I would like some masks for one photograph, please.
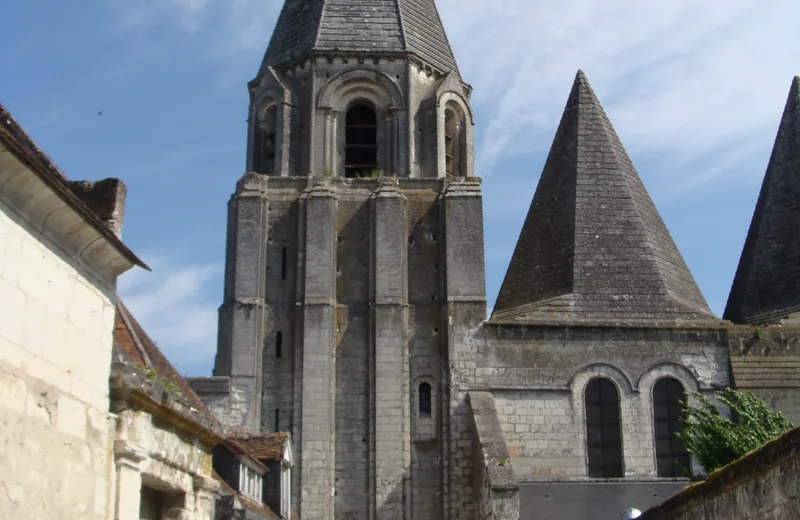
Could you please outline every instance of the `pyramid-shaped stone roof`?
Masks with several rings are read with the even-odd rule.
[[[266,66],[276,67],[312,53],[352,53],[413,54],[427,64],[444,72],[458,69],[434,0],[286,0],[281,12],[262,65],[262,72]]]
[[[583,72],[579,71],[576,78],[492,315],[492,320],[525,323],[605,324],[638,326],[650,324],[715,320],[667,229]]]
[[[800,77],[794,77],[768,165],[727,305],[724,317],[737,323],[753,323],[773,321],[800,311]]]

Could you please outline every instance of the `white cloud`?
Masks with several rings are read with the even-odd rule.
[[[145,255],[154,271],[132,270],[121,277],[118,286],[118,291],[123,301],[153,340],[157,342],[164,353],[181,370],[181,360],[191,360],[194,366],[210,366],[216,351],[217,307],[220,295],[208,293],[210,282],[221,276],[222,269],[219,265],[179,264],[157,255]]]
[[[475,86],[475,109],[485,120],[479,120],[482,142],[476,157],[481,175],[492,174],[499,159],[547,151],[577,68],[584,69],[627,147],[642,153],[661,153],[677,166],[743,140],[759,139],[753,153],[762,155],[771,142],[791,78],[800,60],[800,45],[796,45],[796,22],[800,17],[800,3],[790,0],[757,3],[749,0],[677,0],[666,2],[566,0],[472,0],[439,0],[438,4],[465,78]],[[684,171],[677,180],[696,182]],[[713,172],[704,172],[707,180],[714,178]]]

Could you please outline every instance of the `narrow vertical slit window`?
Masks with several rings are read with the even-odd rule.
[[[275,345],[275,357],[278,359],[282,358],[282,333],[283,332],[280,331],[276,332]]]
[[[623,478],[623,466],[619,396],[616,386],[610,380],[603,378],[597,378],[590,381],[585,390],[586,422],[587,434],[588,468],[589,476],[595,478]]]
[[[345,120],[345,176],[350,178],[367,176],[377,169],[377,119],[376,112],[369,106],[362,104],[357,104],[348,110]]]
[[[278,408],[276,408],[274,414],[274,432],[279,432],[280,430],[280,412]]]
[[[419,417],[431,417],[432,409],[432,405],[431,384],[424,382],[419,385],[418,393],[419,395]]]
[[[283,246],[282,250],[281,265],[281,278],[285,280],[286,279],[287,263],[287,248]]]
[[[689,471],[691,462],[690,457],[683,443],[676,435],[682,431],[682,420],[685,415],[682,404],[687,398],[682,384],[674,378],[661,378],[655,385],[653,389],[654,423],[655,441],[658,477],[684,477],[684,469]]]

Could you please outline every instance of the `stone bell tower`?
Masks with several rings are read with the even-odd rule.
[[[218,348],[213,377],[192,385],[229,425],[257,431],[289,431],[293,434],[296,464],[293,501],[304,519],[408,519],[471,518],[468,434],[458,346],[472,337],[486,314],[480,181],[473,176],[473,122],[469,101],[471,89],[461,78],[433,0],[286,0],[257,76],[249,84],[250,100],[247,169],[229,203],[225,290],[220,312]]]

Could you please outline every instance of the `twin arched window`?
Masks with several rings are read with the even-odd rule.
[[[679,477],[684,476],[683,469],[690,470],[690,457],[683,443],[676,434],[682,431],[683,406],[686,396],[683,386],[680,382],[672,378],[662,378],[653,386],[654,426],[657,466],[657,473],[659,477]]]
[[[619,396],[616,386],[610,380],[603,378],[595,378],[590,381],[585,390],[587,441],[588,455],[588,472],[590,477],[599,478],[623,478],[623,466]]]
[[[609,379],[597,378],[591,380],[585,390],[588,461],[588,472],[590,477],[599,478],[623,478],[623,462],[619,396],[617,388]],[[686,395],[681,383],[673,378],[662,378],[653,386],[654,430],[658,477],[680,477],[684,475],[683,469],[689,469],[691,462],[689,454],[676,434],[682,431],[683,405]]]
[[[377,118],[375,110],[365,104],[356,104],[347,111],[345,119],[345,176],[350,178],[366,176],[377,169]]]

